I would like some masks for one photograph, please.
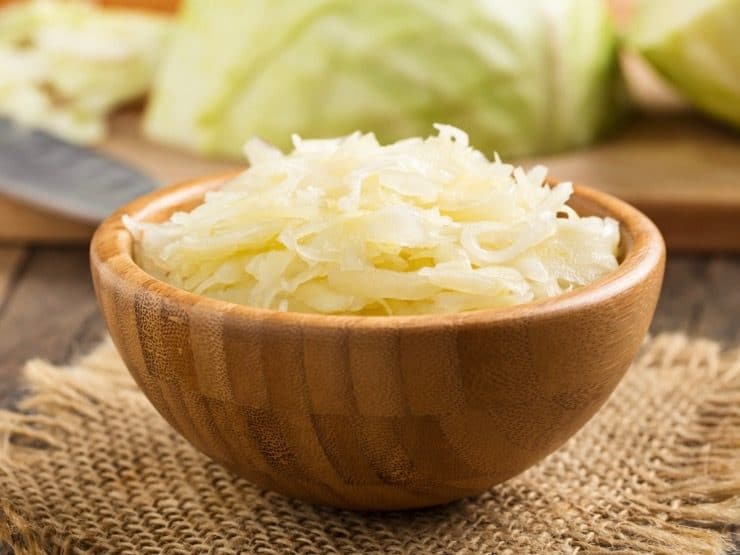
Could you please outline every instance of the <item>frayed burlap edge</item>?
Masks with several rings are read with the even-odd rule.
[[[111,341],[107,339],[91,352],[70,366],[56,367],[41,359],[35,359],[26,363],[23,374],[28,395],[20,401],[13,411],[0,410],[0,472],[11,478],[17,472],[30,469],[38,457],[51,456],[64,440],[65,434],[74,433],[76,420],[81,416],[96,418],[94,407],[96,398],[104,398],[115,390],[136,393],[136,385],[126,371]],[[52,549],[61,553],[84,552],[95,543],[94,538],[60,537],[58,530],[51,526],[36,527],[17,512],[0,492],[0,538],[18,555],[33,555],[50,553]]]
[[[726,553],[732,549],[732,530],[740,521],[740,351],[722,354],[717,343],[701,340],[690,340],[680,335],[664,335],[649,341],[625,381],[639,379],[645,386],[627,388],[623,383],[604,409],[620,402],[628,412],[642,391],[662,386],[664,407],[654,414],[646,414],[644,419],[657,422],[671,414],[682,412],[649,461],[633,467],[636,478],[627,497],[628,506],[615,514],[601,514],[597,507],[589,529],[568,529],[567,517],[554,527],[564,527],[567,540],[553,545],[553,551],[577,553]],[[30,394],[18,404],[19,412],[0,411],[0,477],[11,480],[17,473],[32,472],[36,463],[55,454],[84,419],[101,419],[99,408],[107,399],[129,397],[138,403],[141,395],[123,366],[109,341],[61,373],[58,368],[39,360],[28,363],[25,373]],[[44,522],[43,516],[23,514],[0,490],[0,538],[12,546],[17,553],[75,552],[96,551],[97,537],[72,536]],[[557,462],[547,473],[578,458],[582,432],[548,460]],[[455,553],[475,553],[483,541],[474,545],[452,539],[446,543]],[[499,496],[495,489],[481,497],[479,503],[499,503]],[[365,517],[345,515],[341,518],[355,526]],[[515,483],[538,471],[537,467],[512,481],[514,492],[519,491]],[[502,540],[502,553],[519,553]],[[597,417],[588,427],[609,427]],[[384,517],[376,515],[367,518],[380,523]],[[475,504],[476,500],[461,502]]]

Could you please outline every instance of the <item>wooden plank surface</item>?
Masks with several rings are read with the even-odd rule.
[[[9,292],[17,272],[27,251],[22,247],[0,247],[0,311],[5,299],[9,296]]]
[[[81,352],[85,351],[103,337],[104,325],[96,304],[88,267],[88,254],[85,248],[60,248],[34,247],[24,255],[7,256],[16,259],[16,264],[0,265],[0,275],[5,283],[4,294],[0,301],[0,405],[5,404],[18,393],[18,376],[24,362],[30,358],[41,357],[57,363],[63,363]]]
[[[52,243],[56,244],[65,243],[82,244],[89,240],[93,231],[93,227],[56,214],[52,214],[42,209],[36,208],[16,200],[0,196],[0,243],[9,244],[17,244],[30,242],[39,243]]]
[[[669,247],[674,250],[715,251],[740,251],[740,134],[707,121],[691,113],[637,116],[634,122],[610,140],[582,151],[541,159],[556,178],[582,183],[607,191],[635,205],[652,218],[661,230]]]
[[[710,122],[690,113],[636,116],[634,121],[611,139],[593,147],[567,154],[541,158],[542,162],[550,168],[553,175],[591,185],[639,204],[664,204],[678,207],[700,204],[720,205],[724,203],[740,209],[740,134]]]

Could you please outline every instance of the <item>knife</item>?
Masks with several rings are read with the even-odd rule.
[[[157,182],[137,169],[102,153],[61,140],[45,132],[20,126],[9,119],[0,117],[0,193],[36,206],[89,223],[97,223],[129,201],[156,188]]]

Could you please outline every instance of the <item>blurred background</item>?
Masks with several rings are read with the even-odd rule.
[[[101,214],[147,188],[244,167],[241,146],[253,135],[288,149],[292,132],[307,137],[337,136],[357,130],[374,131],[382,142],[432,133],[433,122],[452,123],[468,132],[475,147],[525,165],[545,163],[555,179],[570,180],[606,190],[636,205],[655,220],[669,244],[670,258],[665,290],[653,330],[678,329],[731,341],[740,339],[737,317],[740,301],[740,215],[740,0],[502,0],[330,2],[325,0],[0,0],[0,375],[9,385],[23,360],[35,354],[62,361],[103,333],[87,271],[86,244]]]
[[[358,130],[375,132],[382,142],[431,134],[433,122],[451,123],[467,131],[478,149],[526,164],[545,163],[553,176],[600,187],[637,205],[659,224],[671,249],[740,250],[740,211],[738,135],[740,124],[740,5],[738,0],[576,0],[509,2],[490,0],[350,3],[339,5],[324,1],[208,0],[0,0],[0,116],[6,148],[0,151],[0,241],[60,243],[86,241],[100,215],[153,184],[162,184],[243,167],[242,144],[255,135],[287,150],[293,132],[305,137],[339,136]],[[37,152],[18,137],[18,129],[39,129],[66,142],[109,155],[149,177],[128,191],[124,172],[113,196],[102,191],[106,176],[62,175],[47,149]],[[46,163],[42,182],[32,189],[27,166]],[[85,150],[64,160],[67,168],[83,165]],[[83,182],[80,191],[67,181]]]

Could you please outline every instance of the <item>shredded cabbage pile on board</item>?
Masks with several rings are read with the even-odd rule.
[[[162,55],[171,23],[162,16],[120,9],[104,9],[87,2],[54,0],[34,0],[10,5],[0,9],[0,113],[28,126],[41,128],[74,142],[93,143],[103,139],[106,129],[106,116],[112,108],[142,95],[150,88],[159,60]]]
[[[163,223],[142,223],[126,217],[126,224],[135,238],[135,259],[145,271],[178,287],[206,296],[268,309],[336,314],[396,315],[455,312],[507,306],[560,294],[598,279],[618,266],[619,224],[611,218],[581,217],[565,204],[574,190],[569,182],[550,187],[545,184],[546,168],[539,166],[528,172],[496,160],[492,162],[468,145],[467,134],[451,126],[437,125],[438,137],[412,138],[381,147],[373,134],[355,134],[339,139],[303,140],[294,135],[294,150],[287,155],[255,138],[244,147],[251,167],[218,191],[208,193],[204,203],[188,213],[179,212]]]

